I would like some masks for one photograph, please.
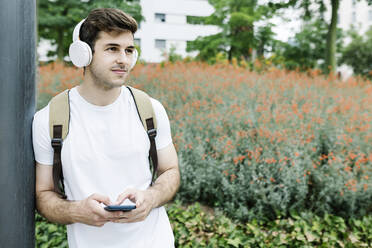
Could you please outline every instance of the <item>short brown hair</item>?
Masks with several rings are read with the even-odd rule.
[[[94,53],[94,48],[95,42],[98,38],[98,34],[100,31],[109,32],[113,31],[120,32],[130,31],[133,35],[137,30],[138,26],[136,20],[131,16],[119,9],[109,8],[99,8],[91,11],[85,20],[80,29],[79,36],[81,41],[88,43]]]

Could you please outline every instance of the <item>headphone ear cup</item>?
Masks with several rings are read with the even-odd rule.
[[[133,59],[132,63],[130,67],[130,69],[134,69],[133,68],[136,64],[138,57],[138,53],[137,49],[134,49],[133,54]]]
[[[76,40],[70,45],[69,50],[69,56],[72,62],[75,66],[80,68],[83,67],[87,66],[91,63],[92,57],[92,53],[91,49],[88,44],[82,41],[78,40]]]

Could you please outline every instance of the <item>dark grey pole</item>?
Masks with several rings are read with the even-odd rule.
[[[35,95],[36,35],[36,0],[0,0],[0,201],[0,247],[28,248],[34,246],[34,212],[35,206],[34,191],[35,173],[31,134],[31,127],[33,115],[35,111]]]

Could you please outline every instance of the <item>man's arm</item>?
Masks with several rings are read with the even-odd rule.
[[[94,194],[81,201],[69,201],[61,198],[58,194],[54,192],[53,173],[53,166],[36,163],[36,206],[39,213],[52,222],[63,224],[71,224],[77,222],[79,222],[95,226],[103,226],[106,222],[117,218],[117,213],[106,212],[100,204],[101,202],[107,205],[111,204],[109,198],[98,194]]]
[[[155,182],[154,185],[143,191],[135,189],[128,189],[121,194],[119,196],[115,204],[118,205],[122,203],[127,198],[136,203],[136,209],[128,212],[120,213],[121,220],[116,220],[113,222],[124,223],[142,221],[146,218],[152,209],[159,207],[170,201],[176,193],[180,185],[180,175],[177,154],[173,144],[173,143],[165,148],[157,151],[158,159],[158,177]]]
[[[170,201],[174,196],[178,190],[180,183],[180,174],[179,170],[177,154],[175,149],[173,143],[163,149],[158,150],[158,177],[155,182],[154,185],[147,190],[153,197],[153,208],[159,207]]]

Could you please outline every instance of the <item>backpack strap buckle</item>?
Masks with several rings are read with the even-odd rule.
[[[151,129],[147,131],[148,136],[151,138],[152,138],[156,137],[157,133],[156,129]]]
[[[62,146],[62,142],[63,142],[62,138],[54,138],[51,140],[51,144],[54,149],[59,148],[63,147]]]

